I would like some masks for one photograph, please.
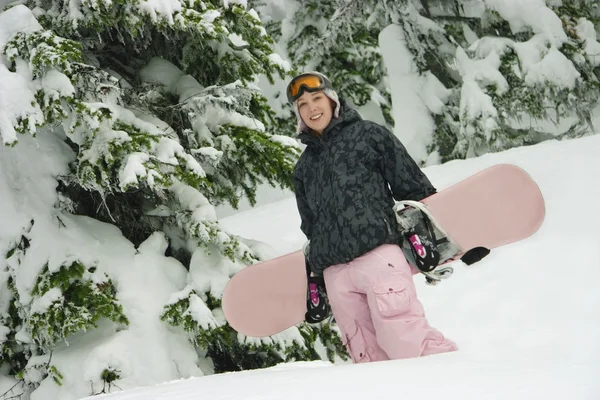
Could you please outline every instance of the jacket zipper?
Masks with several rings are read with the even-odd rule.
[[[331,210],[329,210],[334,221],[335,226],[337,231],[339,232],[341,231],[339,223],[338,213],[340,212],[340,208],[337,205],[334,207],[333,197],[335,192],[334,190],[333,175],[333,168],[334,164],[333,162],[334,158],[331,149],[331,143],[326,143],[327,150],[327,154],[329,159],[330,165],[328,169],[328,177],[331,194],[330,204]],[[330,136],[335,129],[335,127],[329,131]],[[349,262],[349,259],[344,259],[344,262]],[[329,142],[334,139],[330,137]]]

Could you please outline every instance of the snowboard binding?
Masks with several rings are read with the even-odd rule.
[[[308,276],[307,303],[307,311],[305,315],[305,321],[309,323],[318,323],[323,321],[329,317],[331,313],[331,311],[327,296],[323,277],[317,276]]]
[[[427,272],[431,272],[438,266],[440,259],[440,253],[437,246],[436,237],[429,219],[423,214],[423,218],[420,219],[415,226],[411,227],[403,232],[404,238],[408,240],[408,243],[417,267],[422,271]]]
[[[403,201],[396,204],[394,208],[399,230],[403,239],[401,247],[408,262],[417,268],[420,272],[426,276],[426,282],[433,286],[443,279],[449,278],[454,272],[452,267],[441,265],[451,260],[461,253],[460,247],[453,243],[448,236],[429,213],[425,205],[419,202],[411,201]]]
[[[310,242],[306,242],[302,248],[305,258],[305,263],[307,278],[307,310],[305,314],[305,321],[312,324],[321,322],[328,318],[331,314],[331,310],[328,299],[324,279],[322,276],[312,276],[312,272],[309,259]]]

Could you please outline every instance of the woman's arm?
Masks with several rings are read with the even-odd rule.
[[[383,126],[374,123],[370,123],[369,132],[376,144],[376,149],[382,157],[382,161],[380,164],[381,171],[384,178],[389,184],[391,188],[393,196],[396,200],[410,200],[419,201],[437,192],[431,183],[428,178],[422,171],[412,157],[408,153],[406,149],[399,139]]]

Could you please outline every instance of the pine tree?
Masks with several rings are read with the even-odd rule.
[[[444,107],[430,111],[436,126],[426,152],[436,154],[440,162],[536,143],[547,139],[575,137],[594,131],[590,112],[599,104],[597,46],[599,5],[591,0],[549,2],[547,6],[539,2],[512,2],[456,0],[450,1],[433,0],[403,1],[372,0],[368,1],[348,0],[317,2],[297,0],[296,14],[286,22],[287,49],[295,67],[303,69],[317,69],[331,76],[342,95],[357,105],[363,105],[370,96],[382,100],[380,104],[391,127],[392,122],[387,72],[383,65],[377,39],[380,32],[392,23],[401,27],[408,50],[412,53],[414,66],[422,78],[436,81],[445,88],[444,95],[435,102],[443,101]],[[557,125],[566,118],[574,119],[573,125],[560,135],[535,127],[536,123],[546,121]],[[543,71],[532,72],[531,68],[550,68],[555,61],[560,63],[565,76],[540,78]],[[282,36],[283,28],[281,22],[273,22],[267,27],[274,37]],[[536,13],[542,13],[546,18],[541,23],[535,20]],[[537,54],[535,61],[527,54]],[[294,31],[289,35],[291,23]]]
[[[588,1],[558,2],[562,5],[547,7],[540,3],[536,13],[531,12],[532,3],[528,5],[511,4],[512,8],[493,0],[475,3],[466,1],[442,2],[422,1],[419,13],[434,22],[443,29],[441,36],[435,29],[409,42],[409,47],[415,56],[421,72],[431,71],[451,92],[443,112],[436,116],[436,130],[429,151],[438,153],[442,161],[480,155],[490,151],[499,151],[513,147],[537,143],[556,136],[541,129],[522,127],[524,121],[547,121],[557,124],[564,118],[575,117],[575,122],[561,137],[573,137],[593,131],[591,112],[598,104],[600,97],[599,87],[598,50],[595,46],[598,6]],[[429,53],[437,54],[437,62],[425,61],[419,56],[425,47]]]
[[[29,80],[36,89],[8,127],[3,125],[0,134],[4,143],[19,152],[19,135],[53,134],[63,138],[74,154],[68,174],[58,177],[60,205],[56,219],[60,223],[61,215],[80,214],[116,225],[136,247],[155,231],[164,231],[170,242],[168,253],[188,266],[195,257],[207,257],[206,262],[194,265],[203,274],[217,273],[216,280],[188,286],[175,303],[165,305],[163,320],[188,331],[192,342],[214,360],[217,371],[267,366],[288,359],[313,359],[323,357],[314,348],[319,341],[332,350],[326,356],[333,359],[336,352],[344,354],[339,337],[324,330],[304,326],[293,340],[284,335],[280,340],[242,341],[220,316],[220,284],[246,265],[260,260],[247,244],[219,228],[214,206],[227,203],[235,207],[244,195],[254,205],[257,186],[263,182],[291,189],[291,172],[300,150],[291,138],[271,133],[277,120],[254,81],[262,74],[271,81],[287,72],[271,49],[273,43],[256,14],[241,1],[144,2],[139,0],[83,1],[76,6],[67,0],[30,0],[24,4],[36,14],[38,29],[16,32],[1,49],[12,78]],[[40,269],[30,300],[19,299],[15,285],[21,264],[28,262],[30,229],[37,221],[32,221],[5,256],[8,267],[4,282],[12,296],[8,310],[0,316],[0,324],[8,340],[3,344],[0,361],[9,363],[12,373],[33,387],[40,381],[27,380],[33,368],[61,383],[61,374],[51,364],[52,347],[75,333],[95,328],[100,318],[125,326],[129,321],[118,301],[115,284],[88,260],[72,259],[65,253],[60,263],[55,258]],[[16,343],[14,337],[23,324],[31,338],[28,347]],[[110,383],[118,378],[118,373],[107,368],[103,380]]]
[[[387,123],[391,126],[393,122],[390,111],[390,96],[385,80],[386,73],[378,47],[378,37],[381,27],[378,20],[378,6],[368,4],[372,2],[327,0],[328,1],[298,0],[295,15],[285,22],[275,20],[267,25],[267,30],[276,39],[281,38],[284,24],[286,31],[290,29],[288,25],[292,25],[294,29],[285,45],[295,73],[316,70],[328,76],[340,96],[356,106],[362,106],[373,100],[378,104]],[[369,19],[364,16],[373,14]]]

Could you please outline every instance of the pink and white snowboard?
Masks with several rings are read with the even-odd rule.
[[[521,168],[508,164],[499,164],[486,169],[423,200],[428,210],[452,240],[465,251],[477,247],[495,248],[525,239],[537,231],[543,222],[545,214],[544,199],[535,181]],[[304,256],[301,250],[277,258],[247,267],[231,278],[224,291],[222,299],[222,306],[227,322],[238,332],[250,337],[264,337],[272,335],[303,322],[306,310],[307,287]]]

